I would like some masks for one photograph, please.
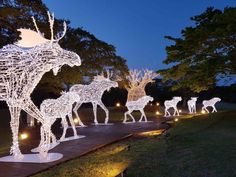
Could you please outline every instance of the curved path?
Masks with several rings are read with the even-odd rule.
[[[84,135],[87,137],[80,139],[59,143],[61,144],[49,152],[57,152],[63,154],[63,158],[59,160],[54,162],[41,164],[25,163],[0,162],[0,177],[22,177],[32,175],[49,168],[53,166],[83,155],[95,150],[106,145],[119,141],[136,133],[160,129],[167,128],[167,125],[160,122],[161,119],[153,118],[153,122],[141,123],[128,124],[116,123],[112,125],[102,126],[91,126],[84,128],[77,128],[78,134],[80,135]]]

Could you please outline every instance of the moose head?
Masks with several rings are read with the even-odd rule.
[[[19,29],[17,30],[21,32],[21,40],[20,40],[15,44],[18,46],[25,49],[27,52],[27,48],[32,53],[37,53],[35,56],[45,64],[44,67],[46,67],[45,71],[53,70],[53,73],[55,76],[63,65],[68,65],[71,67],[76,66],[80,66],[81,64],[81,59],[76,53],[62,49],[58,43],[65,35],[66,33],[67,26],[65,22],[63,23],[64,29],[61,35],[57,34],[58,38],[54,39],[53,25],[54,27],[54,14],[50,15],[49,11],[48,13],[47,11],[48,17],[48,21],[50,26],[51,38],[50,40],[45,38],[41,32],[40,32],[35,20],[34,17],[32,17],[34,25],[37,31],[33,31],[29,29]]]
[[[107,76],[106,78],[103,72],[101,73],[103,74],[95,76],[94,79],[95,82],[99,82],[102,88],[103,88],[107,91],[108,91],[113,87],[118,87],[118,83],[116,81],[112,81],[111,78],[113,74],[112,72],[106,71],[107,75]]]

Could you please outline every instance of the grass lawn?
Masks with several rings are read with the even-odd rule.
[[[229,112],[221,112],[213,114],[208,114],[179,120],[178,122],[172,123],[172,128],[168,130],[166,134],[159,136],[139,137],[137,136],[122,142],[107,146],[87,155],[83,156],[54,167],[49,170],[36,175],[38,177],[67,176],[96,177],[102,177],[115,176],[126,169],[125,176],[132,177],[236,177],[236,111],[231,111]],[[131,147],[128,151],[126,147]]]

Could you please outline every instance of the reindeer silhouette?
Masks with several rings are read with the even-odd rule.
[[[21,40],[12,45],[7,45],[0,49],[0,101],[5,101],[9,107],[11,117],[11,121],[10,123],[13,136],[13,144],[9,153],[13,155],[15,159],[21,159],[24,157],[19,148],[18,137],[19,125],[20,111],[23,110],[39,121],[44,125],[45,118],[44,118],[39,110],[31,100],[30,96],[34,89],[41,79],[44,74],[52,69],[55,76],[61,67],[66,64],[72,67],[81,65],[81,61],[79,56],[76,53],[64,50],[59,46],[58,41],[63,38],[66,32],[66,24],[64,21],[64,30],[60,38],[54,39],[53,35],[54,15],[50,15],[48,11],[48,15],[51,33],[51,39],[49,40],[43,37],[38,28],[34,18],[33,19],[37,32],[27,29],[18,29],[21,33]],[[39,155],[47,156],[47,151],[46,147],[50,138],[51,132],[47,132],[44,128],[41,132],[41,138],[44,143]]]

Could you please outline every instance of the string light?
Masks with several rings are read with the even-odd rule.
[[[72,67],[81,65],[81,61],[79,56],[76,53],[64,50],[59,46],[58,41],[66,34],[66,25],[64,22],[64,31],[60,38],[54,39],[52,35],[50,40],[43,37],[42,33],[39,32],[38,28],[36,26],[37,32],[29,29],[18,29],[21,33],[20,40],[14,45],[7,45],[0,49],[0,56],[1,60],[0,71],[0,101],[6,101],[9,107],[11,118],[10,127],[11,125],[13,143],[10,149],[10,154],[13,154],[14,158],[20,160],[24,157],[20,150],[18,139],[19,121],[21,109],[33,117],[44,125],[45,124],[45,120],[37,107],[35,106],[30,97],[31,94],[41,79],[44,74],[52,69],[55,76],[62,66],[66,64]],[[41,142],[43,142],[39,152],[41,157],[46,157],[48,151],[47,147],[50,137],[51,132],[45,132],[48,130],[41,127]],[[50,25],[51,35],[53,32],[54,16],[51,16],[48,12],[48,16]],[[34,19],[34,25],[37,26],[37,25]]]
[[[179,112],[177,108],[178,101],[179,103],[182,99],[183,98],[178,96],[174,97],[173,96],[172,100],[167,100],[164,102],[165,110],[165,115],[163,116],[167,117],[171,116],[170,111],[169,113],[168,109],[173,108],[174,108],[174,112],[173,116],[177,115],[176,114],[176,112],[179,117]]]
[[[202,110],[204,110],[208,113],[209,113],[209,109],[208,111],[207,107],[212,107],[213,108],[212,113],[215,112],[217,112],[215,105],[216,103],[221,101],[221,99],[217,97],[215,97],[209,100],[205,100],[201,103],[203,104]]]
[[[135,122],[135,120],[131,113],[135,110],[139,110],[141,113],[141,117],[139,120],[140,123],[144,117],[144,121],[147,122],[147,118],[144,111],[144,107],[151,101],[153,101],[153,99],[151,96],[147,96],[145,90],[146,85],[151,82],[154,82],[153,79],[160,75],[150,70],[145,69],[147,70],[145,70],[130,70],[128,75],[127,78],[129,82],[128,86],[126,88],[128,91],[128,96],[126,104],[128,110],[126,113],[125,111],[123,123],[126,123],[127,121],[127,115],[128,115],[132,118],[132,122]]]
[[[118,83],[115,81],[110,80],[110,77],[111,79],[113,73],[108,71],[107,72],[107,77],[105,77],[103,73],[100,75],[95,76],[93,81],[88,85],[83,85],[79,84],[73,85],[70,89],[70,91],[75,92],[76,92],[80,97],[79,101],[78,99],[76,105],[73,109],[73,111],[76,115],[77,119],[78,119],[81,126],[85,126],[82,122],[77,112],[80,106],[84,103],[86,103],[91,102],[93,106],[94,118],[94,123],[97,124],[98,124],[97,117],[97,105],[99,105],[105,112],[106,113],[105,124],[108,124],[109,118],[109,112],[107,108],[105,106],[102,101],[102,96],[105,91],[109,91],[112,87],[118,87]]]

